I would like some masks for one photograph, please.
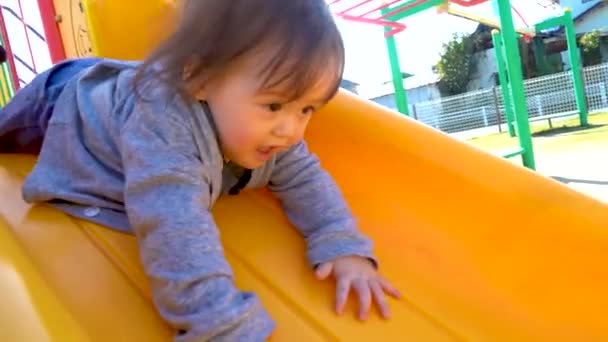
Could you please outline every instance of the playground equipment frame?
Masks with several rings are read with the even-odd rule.
[[[372,0],[360,0],[362,1],[344,10],[334,13],[339,17],[348,20],[385,26],[385,36],[391,68],[397,109],[405,115],[410,115],[406,90],[405,89],[394,35],[404,30],[406,25],[396,22],[402,19],[434,7],[438,7],[438,12],[444,12],[495,27],[492,34],[509,132],[512,137],[518,135],[519,147],[515,150],[502,153],[503,157],[508,158],[521,155],[523,166],[532,169],[536,168],[524,86],[520,52],[518,45],[519,34],[529,39],[545,29],[561,25],[565,25],[577,104],[581,126],[587,125],[588,110],[585,100],[583,80],[579,53],[576,41],[571,11],[567,8],[562,16],[551,18],[536,25],[531,29],[515,29],[512,10],[525,21],[519,12],[511,6],[510,0],[410,0],[403,3],[399,0],[386,1],[372,10],[356,15],[349,13]],[[469,8],[488,1],[494,1],[499,14],[499,23],[452,8],[451,3]],[[380,11],[381,17],[372,18],[368,15]],[[333,5],[342,0],[333,0],[328,3]]]

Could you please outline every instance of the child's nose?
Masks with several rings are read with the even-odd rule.
[[[300,140],[301,140],[303,133],[303,125],[299,119],[295,116],[287,116],[276,125],[274,131],[273,129],[273,134],[281,138],[288,140],[288,143],[291,144]]]

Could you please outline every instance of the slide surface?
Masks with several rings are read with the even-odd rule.
[[[238,287],[256,292],[278,324],[274,341],[368,341],[378,337],[394,341],[608,341],[605,309],[608,305],[608,271],[608,207],[565,186],[458,141],[421,124],[343,91],[325,110],[314,117],[306,137],[312,150],[319,155],[325,168],[334,175],[357,216],[362,230],[374,240],[381,271],[404,293],[403,301],[390,300],[393,317],[384,322],[375,311],[366,324],[355,320],[355,301],[351,299],[348,313],[338,318],[333,312],[333,283],[316,281],[306,262],[304,241],[286,220],[275,199],[264,190],[247,191],[236,197],[221,198],[214,210],[228,258],[234,269]],[[134,237],[64,215],[45,205],[29,205],[21,199],[20,186],[36,157],[21,155],[0,155],[0,303],[0,340],[63,341],[169,341],[172,334],[153,308]],[[96,18],[105,14],[129,33],[120,36],[122,47],[146,32],[143,22],[165,7],[137,7],[150,1],[96,1],[84,1],[89,14],[88,25],[98,53],[119,58],[121,51],[113,48]]]

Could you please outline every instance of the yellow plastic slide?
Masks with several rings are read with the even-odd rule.
[[[279,325],[273,341],[426,341],[608,341],[606,310],[608,303],[608,207],[547,178],[476,149],[421,124],[343,91],[325,110],[313,119],[307,137],[311,147],[321,158],[324,166],[335,176],[359,220],[361,229],[374,240],[382,271],[404,294],[404,300],[390,302],[394,316],[387,322],[375,314],[365,324],[355,319],[355,300],[351,298],[349,313],[340,318],[333,313],[333,283],[317,281],[306,263],[304,241],[288,223],[274,198],[267,191],[246,191],[237,197],[221,198],[214,210],[229,260],[234,269],[238,287],[256,292]],[[34,156],[0,154],[0,341],[169,341],[172,333],[153,308],[145,276],[139,263],[135,237],[67,216],[45,205],[28,205],[21,198],[20,185],[35,161]],[[94,52],[112,57],[141,57],[145,51],[141,44],[151,17],[166,10],[165,5],[152,1],[84,0]],[[108,39],[109,30],[122,34]]]

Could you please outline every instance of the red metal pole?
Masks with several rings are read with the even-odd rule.
[[[448,0],[451,2],[465,7],[469,7],[477,5],[485,2],[489,0]]]
[[[394,15],[412,8],[423,4],[430,1],[431,0],[419,0],[401,8],[396,9],[387,13],[376,19],[382,19],[393,16]]]
[[[32,68],[37,75],[37,70],[34,58],[28,31],[29,31],[26,23],[25,20],[22,8],[21,1],[22,0],[17,0],[17,2],[19,9],[19,14],[21,17],[20,19],[23,25],[24,30],[28,48],[29,49],[30,57],[32,65]]]
[[[340,12],[339,14],[346,14],[348,12],[361,6],[374,0],[365,0],[361,2],[356,4],[355,5]]]
[[[66,59],[65,49],[63,43],[59,28],[55,19],[56,17],[56,11],[52,0],[38,0],[38,4],[46,39],[52,63],[56,64],[61,61]]]
[[[6,23],[3,14],[3,10],[0,6],[0,29],[4,38],[4,42],[5,46],[4,47],[7,53],[7,61],[9,65],[13,85],[16,91],[20,89],[20,83],[18,77],[14,60],[14,57],[10,43],[8,33],[6,27]]]
[[[513,6],[511,6],[512,10],[517,14],[522,21],[526,27],[529,27],[529,25],[525,19],[519,11]]]
[[[376,19],[366,18],[358,16],[345,15],[341,15],[342,18],[347,20],[364,23],[375,24],[380,25],[391,28],[391,30],[384,33],[386,38],[393,35],[404,30],[407,27],[403,24],[398,22],[384,21]]]
[[[389,2],[384,2],[383,4],[376,8],[359,16],[363,17],[369,14],[374,13],[391,5],[401,1],[402,0],[393,0]],[[410,8],[412,6],[407,6],[407,8]],[[384,16],[380,17],[382,18],[386,17]],[[380,19],[379,17],[378,19]]]

